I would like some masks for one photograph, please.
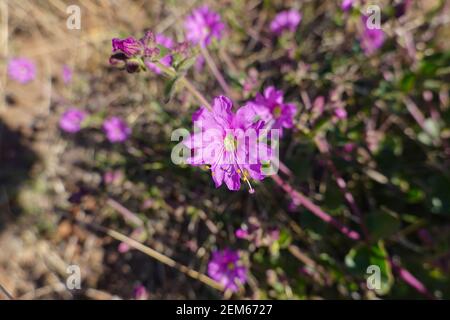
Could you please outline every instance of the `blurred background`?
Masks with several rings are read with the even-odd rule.
[[[240,298],[261,299],[347,299],[450,298],[450,129],[449,90],[450,66],[450,3],[446,1],[354,1],[353,7],[345,10],[341,1],[230,1],[126,1],[2,0],[0,10],[0,284],[16,299],[198,299]],[[242,105],[271,84],[284,91],[286,101],[297,104],[296,125],[283,136],[279,156],[291,172],[283,178],[339,222],[362,234],[362,241],[351,240],[292,199],[269,178],[255,184],[255,195],[243,189],[233,193],[223,186],[216,190],[207,169],[174,165],[169,158],[175,143],[169,140],[175,128],[191,128],[191,116],[199,105],[191,94],[179,88],[170,96],[165,78],[152,72],[131,74],[110,65],[111,38],[141,37],[148,28],[180,42],[185,40],[184,20],[194,8],[206,4],[220,15],[226,26],[224,37],[210,46],[209,52],[234,93],[235,100]],[[224,248],[238,249],[249,272],[248,282],[238,293],[224,294],[89,226],[100,225],[128,236],[200,273],[206,273],[212,250]],[[368,56],[361,45],[361,12],[368,3],[381,7],[381,22],[385,37],[383,45]],[[223,92],[206,64],[199,60],[186,75],[209,100]],[[294,32],[275,37],[269,27],[277,12],[292,8],[302,13],[302,21]],[[124,119],[133,132],[125,143],[109,143],[102,131],[101,120],[112,115]],[[92,115],[81,131],[71,135],[59,128],[60,115],[74,107]],[[21,57],[35,64],[34,79],[25,83],[13,79],[8,69],[12,60]],[[380,266],[382,289],[375,292],[366,286],[368,265]],[[81,267],[81,290],[68,290],[66,286],[68,265]],[[80,7],[80,29],[68,28],[69,5]],[[239,228],[250,232],[246,237],[236,236]]]

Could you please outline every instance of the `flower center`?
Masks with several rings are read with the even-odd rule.
[[[231,152],[236,150],[237,148],[237,141],[232,134],[228,133],[224,139],[224,146],[226,151]]]
[[[230,270],[234,270],[235,266],[234,263],[230,262],[229,262],[227,266],[228,269]]]
[[[274,117],[275,118],[279,118],[281,115],[282,111],[281,106],[277,105],[273,110],[272,112]]]

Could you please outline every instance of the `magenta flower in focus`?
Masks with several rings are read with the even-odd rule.
[[[131,130],[128,126],[125,121],[118,117],[112,117],[104,121],[103,125],[103,129],[109,141],[113,143],[120,142],[124,142],[128,138],[131,133]]]
[[[212,11],[208,6],[204,5],[193,10],[191,14],[186,18],[185,23],[186,36],[188,40],[195,44],[199,44],[204,47],[208,46],[211,42],[214,37],[218,40],[222,39],[222,34],[225,27],[224,23],[222,23],[220,15],[216,12]]]
[[[157,34],[155,38],[156,38],[156,43],[159,45],[163,46],[168,49],[172,49],[174,45],[173,41],[172,39],[167,37],[162,34]],[[172,55],[168,54],[160,59],[159,62],[165,66],[170,66],[172,62]],[[148,68],[157,74],[161,74],[161,70],[160,69],[155,63],[151,62],[147,62],[146,64]]]
[[[353,6],[353,4],[354,0],[342,0],[341,5],[341,7],[342,11],[346,12],[350,10]]]
[[[8,68],[8,73],[11,78],[23,84],[25,84],[35,79],[36,75],[36,67],[33,61],[27,58],[14,58],[9,61]]]
[[[385,39],[385,35],[382,29],[373,28],[375,29],[369,29],[367,22],[367,17],[362,15],[363,31],[360,37],[360,43],[361,47],[366,55],[369,56],[375,53],[378,49],[382,47]]]
[[[215,280],[224,286],[224,288],[233,292],[237,292],[239,289],[239,285],[245,284],[247,280],[247,268],[241,264],[239,253],[230,249],[226,249],[221,251],[214,251],[212,254],[212,258],[208,265],[208,274],[211,278]]]
[[[202,106],[192,117],[195,127],[201,129],[183,141],[186,146],[194,151],[194,155],[187,162],[193,165],[209,165],[211,169],[216,188],[221,186],[224,181],[229,190],[238,191],[241,185],[241,179],[247,183],[252,194],[254,192],[249,179],[262,180],[264,177],[262,171],[262,163],[270,160],[271,150],[260,138],[261,128],[265,124],[261,121],[255,121],[256,115],[253,109],[249,106],[241,107],[236,113],[232,112],[232,102],[226,96],[219,96],[214,99],[212,112]]]
[[[72,79],[73,74],[72,70],[68,65],[64,65],[62,70],[62,74],[63,82],[66,84],[70,83]]]
[[[265,88],[263,96],[259,92],[255,99],[247,104],[254,108],[256,113],[266,124],[271,129],[280,129],[280,137],[282,134],[282,128],[293,128],[293,119],[297,111],[297,109],[295,105],[291,103],[285,103],[282,90],[277,90],[272,86]]]
[[[301,21],[302,17],[301,13],[294,9],[283,11],[278,13],[272,21],[270,25],[270,30],[277,35],[281,34],[286,30],[290,30],[288,31],[294,32]]]
[[[81,125],[87,115],[84,111],[75,108],[71,108],[62,114],[62,115],[59,122],[59,125],[62,130],[69,133],[74,133],[78,132],[81,128]]]

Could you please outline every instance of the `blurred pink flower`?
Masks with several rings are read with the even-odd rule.
[[[14,58],[9,61],[8,66],[8,73],[10,77],[14,80],[18,81],[20,83],[25,84],[35,79],[36,75],[36,68],[35,63],[31,60],[27,58]]]
[[[340,107],[338,107],[334,109],[334,115],[335,115],[337,119],[342,120],[346,119],[347,117],[347,112],[344,108]]]
[[[133,291],[133,295],[135,300],[146,300],[149,298],[149,294],[145,286],[141,284],[140,284],[136,286]]]
[[[302,19],[302,16],[300,12],[294,9],[283,11],[278,13],[272,21],[270,25],[270,30],[277,35],[281,34],[287,30],[294,32],[297,28]]]
[[[124,142],[128,138],[131,133],[131,130],[128,126],[125,121],[118,117],[112,117],[104,121],[103,125],[103,129],[109,141],[113,143],[120,142]]]
[[[239,253],[230,249],[226,249],[221,251],[214,251],[212,254],[212,258],[208,265],[208,274],[211,278],[215,280],[224,286],[228,290],[236,293],[239,289],[239,285],[245,284],[247,280],[247,268],[243,266],[240,260]]]
[[[293,120],[297,110],[296,106],[292,103],[288,103],[284,102],[283,91],[277,90],[272,86],[265,89],[263,94],[258,93],[255,99],[247,103],[247,106],[251,106],[255,111],[255,112],[260,119],[265,122],[267,128],[280,129],[280,137],[282,134],[282,128],[293,128]]]
[[[78,132],[81,128],[81,125],[87,115],[84,111],[74,108],[70,108],[65,112],[64,112],[60,118],[59,123],[59,127],[64,131],[70,133],[74,133]]]
[[[67,65],[64,65],[62,69],[62,74],[63,82],[66,84],[70,83],[72,81],[73,73],[72,69]]]
[[[354,0],[342,0],[341,5],[341,9],[345,12],[349,11],[353,6],[353,4]]]
[[[356,144],[354,143],[346,143],[343,147],[343,151],[347,153],[349,153],[353,152],[356,148]]]
[[[247,230],[242,228],[238,228],[235,232],[235,236],[240,239],[246,239],[249,235]]]
[[[206,5],[204,5],[193,10],[190,15],[186,18],[184,26],[185,26],[186,36],[187,40],[188,40],[195,44],[199,44],[204,47],[208,46],[211,42],[213,38],[220,40],[222,37],[225,26],[221,19],[220,15],[212,10]]]
[[[372,29],[369,28],[367,23],[368,17],[362,16],[361,20],[363,25],[363,31],[360,37],[360,41],[361,47],[366,55],[368,56],[372,55],[378,51],[383,45],[385,40],[385,36],[384,31],[380,28],[381,29],[376,28]]]
[[[121,253],[125,253],[129,251],[130,250],[130,246],[127,243],[121,242],[118,247],[118,251]]]
[[[119,170],[109,170],[111,171],[106,171],[103,176],[103,182],[108,185],[109,184],[113,184],[122,179],[123,177],[123,175],[121,171]]]

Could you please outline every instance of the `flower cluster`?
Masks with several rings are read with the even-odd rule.
[[[219,41],[222,37],[225,26],[221,19],[220,15],[212,10],[206,5],[193,10],[191,14],[186,18],[185,23],[186,36],[187,40],[194,44],[198,44],[204,47],[208,46],[211,42],[214,37]]]
[[[9,61],[8,66],[8,73],[11,78],[22,84],[26,84],[30,82],[35,79],[36,75],[36,67],[33,61],[27,58],[14,58]]]
[[[230,290],[232,292],[236,292],[239,290],[239,286],[245,284],[247,280],[247,268],[243,266],[238,252],[230,249],[226,249],[221,251],[214,251],[212,254],[212,258],[208,265],[208,275],[213,279],[223,285],[226,290]]]
[[[145,70],[145,65],[144,63],[156,61],[160,51],[155,36],[152,31],[147,31],[144,36],[138,40],[131,36],[127,38],[123,39],[116,38],[112,39],[112,55],[109,62],[113,65],[121,64],[125,66],[126,70],[130,73],[137,72],[141,70]]]

